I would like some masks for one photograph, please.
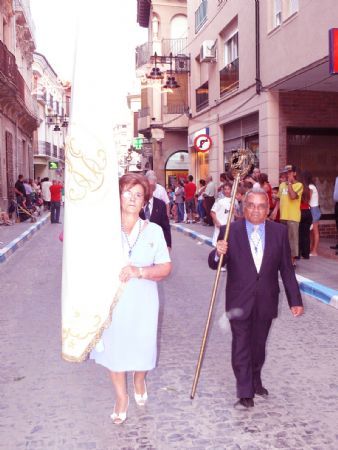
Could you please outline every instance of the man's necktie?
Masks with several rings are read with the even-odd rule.
[[[147,202],[144,210],[145,215],[145,219],[148,220],[150,219],[150,213],[149,202]]]
[[[259,272],[261,266],[263,254],[263,249],[261,237],[258,232],[259,225],[254,225],[253,231],[252,232],[250,236],[252,254],[256,268],[257,272]]]
[[[254,249],[254,250],[257,255],[259,247],[261,240],[260,236],[258,232],[258,229],[259,225],[254,225],[253,231],[252,231],[251,235],[251,239]]]

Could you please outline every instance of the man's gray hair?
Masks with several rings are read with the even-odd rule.
[[[243,201],[245,205],[247,202],[248,197],[250,194],[257,195],[262,195],[264,196],[266,200],[267,206],[269,206],[269,198],[267,193],[263,188],[259,187],[255,187],[247,191],[244,197],[244,199]]]
[[[152,170],[148,170],[145,175],[148,180],[152,180],[156,182],[157,182],[157,177],[154,171]]]

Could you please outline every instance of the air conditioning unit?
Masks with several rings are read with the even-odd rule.
[[[216,60],[216,41],[212,40],[205,40],[204,42],[203,40],[200,50],[200,62],[215,62]]]

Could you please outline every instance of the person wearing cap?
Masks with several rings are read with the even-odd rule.
[[[299,224],[301,217],[300,205],[303,189],[302,183],[298,182],[296,178],[296,167],[293,165],[286,165],[281,172],[282,173],[286,174],[286,181],[281,183],[279,187],[279,191],[278,195],[279,199],[280,222],[285,224],[288,229],[288,235],[291,251],[291,257],[293,266],[296,267],[295,260],[299,253]],[[277,211],[276,206],[275,209]]]

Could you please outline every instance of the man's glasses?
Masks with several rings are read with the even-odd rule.
[[[133,199],[131,198],[135,199],[140,200],[144,198],[144,194],[143,194],[140,192],[133,193],[129,190],[127,190],[122,192],[122,197],[128,200]]]
[[[261,212],[264,211],[266,211],[268,207],[267,208],[267,204],[263,203],[257,204],[249,202],[250,203],[246,203],[245,206],[248,210],[254,210],[256,209]]]

